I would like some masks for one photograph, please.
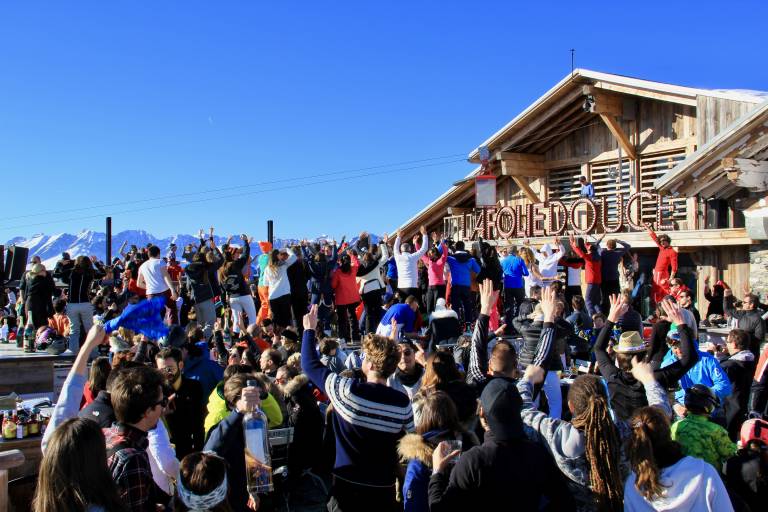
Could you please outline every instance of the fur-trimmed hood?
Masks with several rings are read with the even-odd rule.
[[[441,310],[434,310],[430,316],[430,319],[455,318],[459,318],[455,310],[449,309],[445,309]]]
[[[404,436],[400,441],[398,445],[398,453],[404,463],[405,462],[414,459],[431,468],[432,466],[432,457],[434,449],[420,434],[410,433]]]
[[[299,374],[286,384],[283,391],[286,396],[295,396],[301,389],[309,384],[309,378],[304,374]]]

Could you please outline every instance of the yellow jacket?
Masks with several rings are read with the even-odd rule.
[[[221,381],[210,394],[207,407],[208,413],[205,419],[204,426],[206,434],[222,420],[227,417],[230,412],[223,397],[223,384]],[[261,402],[261,408],[267,416],[269,428],[276,428],[283,424],[283,415],[277,402],[271,394],[268,394],[267,398]]]

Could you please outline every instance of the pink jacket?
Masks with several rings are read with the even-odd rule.
[[[421,259],[427,267],[428,271],[428,283],[430,286],[443,285],[445,284],[444,273],[444,268],[447,260],[448,254],[447,246],[443,242],[440,248],[442,253],[440,257],[437,261],[432,261],[427,254],[423,255]]]
[[[340,268],[335,269],[331,278],[331,285],[334,290],[335,296],[335,305],[345,305],[357,303],[361,301],[356,280],[357,276],[357,270],[359,266],[359,262],[356,256],[350,253],[351,264],[350,273],[343,273]]]

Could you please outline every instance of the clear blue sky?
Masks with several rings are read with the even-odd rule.
[[[765,32],[768,2],[695,2],[647,1],[625,6],[623,2],[531,2],[527,8],[510,1],[274,2],[248,1],[56,2],[4,2],[0,8],[0,169],[3,197],[0,213],[0,243],[15,235],[104,229],[103,218],[69,219],[201,198],[195,194],[133,205],[95,206],[228,187],[221,195],[262,190],[263,194],[114,215],[114,230],[144,229],[158,236],[195,232],[200,226],[216,225],[221,233],[247,232],[263,238],[266,218],[275,218],[277,237],[353,234],[363,229],[380,233],[400,224],[473,168],[465,162],[284,190],[263,190],[286,186],[288,182],[245,188],[234,187],[315,174],[458,154],[440,162],[460,159],[570,71],[569,48],[577,48],[577,66],[689,86],[768,90]],[[69,213],[49,213],[70,208],[89,208]]]

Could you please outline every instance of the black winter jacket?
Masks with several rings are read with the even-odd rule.
[[[540,444],[524,439],[501,443],[496,442],[492,432],[486,432],[483,444],[463,453],[449,474],[445,472],[438,472],[429,479],[429,504],[431,512],[479,510],[500,510],[501,504],[507,504],[519,511],[537,511],[541,510],[564,511],[573,510],[575,505],[562,474],[546,449]]]

